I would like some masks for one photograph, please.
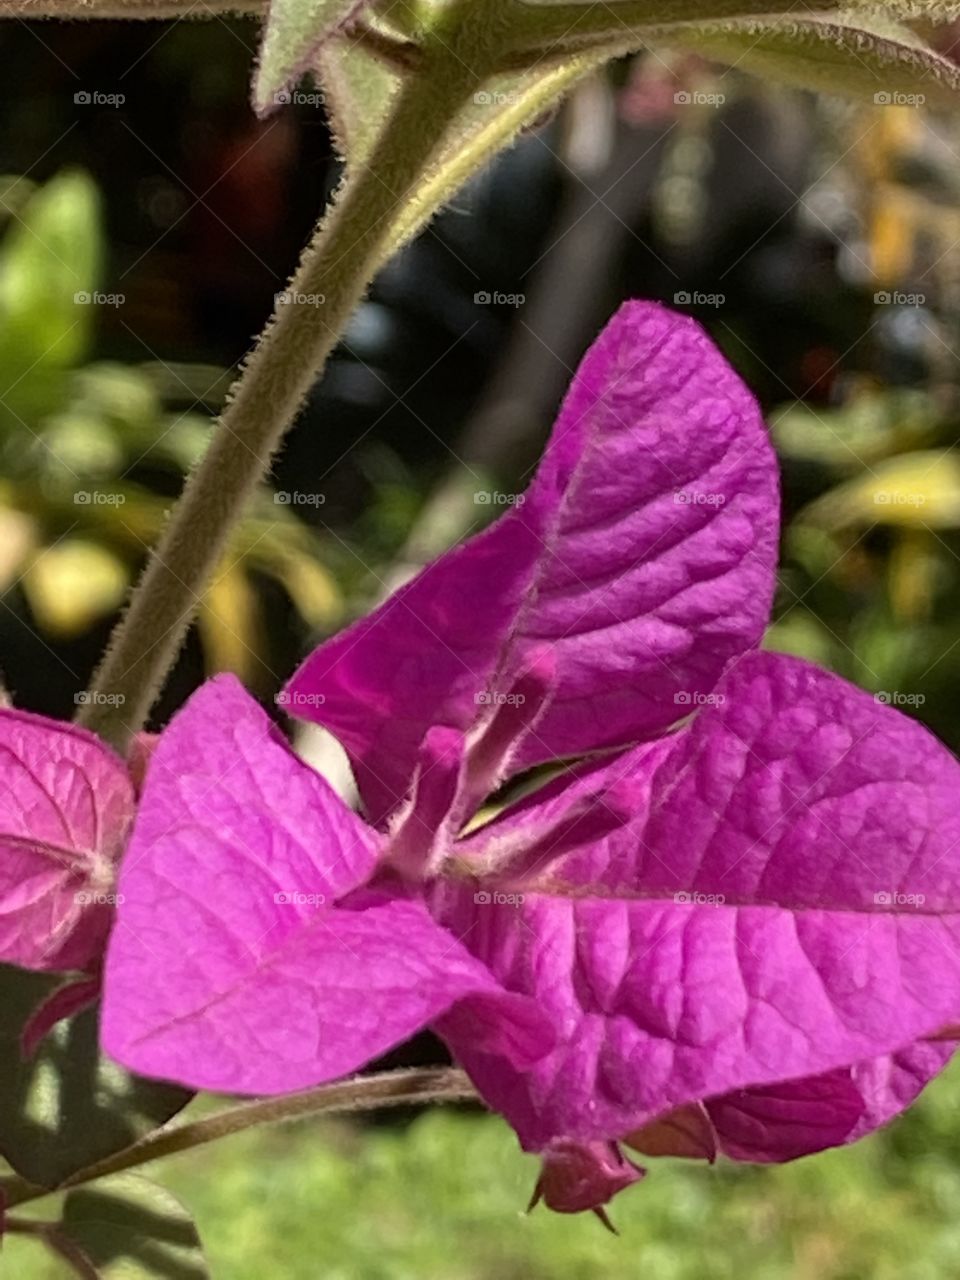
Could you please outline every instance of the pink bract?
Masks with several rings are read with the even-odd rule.
[[[0,708],[0,960],[34,970],[82,969],[101,956],[113,912],[109,897],[118,858],[132,823],[135,805],[134,786],[124,762],[94,736],[69,725],[24,712]]]
[[[631,303],[619,311],[578,370],[532,486],[492,527],[439,559],[372,614],[316,650],[292,680],[286,702],[332,730],[351,755],[367,817],[357,817],[288,747],[232,678],[211,681],[178,713],[155,750],[118,888],[123,901],[106,962],[104,1046],[129,1068],[188,1084],[245,1093],[287,1092],[352,1071],[429,1023],[444,1037],[484,1098],[513,1124],[525,1148],[545,1153],[544,1198],[558,1210],[596,1208],[640,1176],[615,1145],[658,1121],[656,1149],[755,1160],[787,1159],[856,1138],[895,1115],[945,1063],[951,1045],[926,1041],[960,1019],[960,766],[925,729],[834,676],[795,659],[758,651],[774,586],[778,516],[777,471],[757,405],[697,325],[653,304]],[[493,819],[467,827],[490,795],[531,766],[578,760]]]

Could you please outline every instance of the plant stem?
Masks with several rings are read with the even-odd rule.
[[[537,51],[544,57],[553,45],[554,55],[569,47],[576,49],[581,41],[599,38],[624,47],[637,47],[645,29],[701,22],[721,22],[729,19],[766,16],[781,18],[790,6],[783,0],[614,0],[610,3],[565,3],[543,5],[514,0],[514,18],[510,27],[510,42],[514,49]],[[837,9],[836,0],[806,0],[802,10],[807,13]]]
[[[205,457],[190,478],[112,639],[79,720],[122,749],[145,720],[175,658],[206,583],[226,550],[228,537],[250,493],[270,465],[271,457],[380,265],[393,248],[393,233],[452,117],[478,80],[475,70],[450,47],[450,30],[425,43],[421,70],[404,85],[370,162],[353,172],[306,250],[285,297],[293,300],[278,306],[234,387]]]
[[[0,0],[0,18],[15,18],[23,20],[52,18],[98,20],[121,19],[174,19],[184,17],[209,18],[227,15],[256,15],[266,12],[268,0]]]
[[[387,65],[400,73],[417,69],[420,59],[420,47],[416,42],[393,36],[365,23],[361,22],[349,29],[348,35],[352,42],[363,47]]]
[[[476,1100],[476,1094],[465,1073],[455,1068],[418,1068],[383,1073],[325,1085],[298,1093],[243,1103],[190,1123],[168,1126],[73,1175],[56,1188],[39,1188],[23,1180],[11,1180],[3,1186],[8,1208],[42,1199],[49,1195],[143,1165],[156,1159],[190,1150],[257,1126],[323,1114],[341,1114],[414,1104]]]

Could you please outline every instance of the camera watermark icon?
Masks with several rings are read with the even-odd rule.
[[[719,308],[726,304],[726,295],[722,293],[710,293],[698,291],[679,290],[673,296],[673,303],[677,306],[690,306]]]
[[[476,694],[474,700],[476,705],[513,706],[520,706],[525,704],[526,696],[522,694],[504,693],[489,691],[481,691]]]
[[[93,491],[75,491],[73,495],[73,501],[75,505],[92,506],[123,506],[126,502],[126,496],[122,493],[97,490]]]
[[[118,707],[125,705],[126,697],[122,694],[114,694],[93,690],[85,690],[74,694],[74,704],[78,706],[103,706]]]
[[[680,891],[673,894],[673,901],[675,905],[694,906],[709,906],[718,907],[725,904],[727,898],[722,894],[707,894],[696,891]]]
[[[525,494],[504,493],[496,491],[476,491],[473,496],[475,505],[512,506],[522,506],[525,502]]]
[[[275,93],[273,99],[275,105],[297,105],[313,107],[324,107],[326,100],[325,95],[318,91],[304,91],[296,89],[293,90],[282,90]]]
[[[905,307],[923,307],[926,303],[926,295],[922,293],[907,292],[896,290],[891,291],[885,290],[875,292],[873,299],[875,305],[891,305]]]
[[[275,505],[309,506],[318,507],[324,505],[326,500],[325,493],[311,493],[300,491],[276,491],[273,498]]]
[[[674,694],[674,705],[695,707],[706,706],[720,706],[725,704],[727,697],[723,694],[681,690]]]
[[[673,94],[673,100],[676,105],[687,106],[705,106],[718,107],[724,104],[726,100],[726,95],[718,92],[710,93],[697,90],[679,90]]]
[[[106,893],[87,890],[81,890],[74,894],[74,904],[81,906],[120,906],[127,900],[122,893]]]
[[[480,106],[510,106],[519,105],[523,100],[523,95],[515,92],[502,92],[487,90],[480,90],[473,95],[474,104]]]
[[[73,300],[75,305],[89,305],[118,308],[124,305],[126,300],[125,295],[120,293],[106,293],[98,291],[79,291],[74,294]]]
[[[107,93],[97,90],[81,90],[74,93],[73,98],[74,104],[85,106],[106,106],[114,108],[122,106],[126,100],[126,96],[122,93]]]
[[[474,305],[487,306],[506,306],[519,308],[526,304],[526,295],[521,293],[507,293],[499,291],[477,291],[474,296]]]
[[[274,903],[280,905],[307,906],[323,906],[326,902],[326,896],[321,893],[309,893],[297,891],[281,891],[273,895]]]
[[[324,306],[326,302],[326,294],[305,293],[295,290],[284,290],[274,294],[274,303],[276,307],[289,305],[319,307]]]
[[[921,893],[908,894],[898,891],[879,891],[874,894],[873,899],[875,906],[888,907],[916,907],[923,906],[927,897]]]
[[[874,700],[878,705],[919,707],[924,705],[926,701],[926,695],[919,693],[909,693],[896,690],[890,691],[882,690],[874,693]]]
[[[921,93],[909,93],[893,90],[880,90],[873,95],[873,100],[876,105],[887,106],[900,106],[919,107],[924,105],[927,100],[925,95]]]
[[[517,907],[522,906],[525,896],[521,893],[507,893],[499,891],[479,891],[474,894],[474,901],[476,905],[513,906]]]
[[[926,494],[897,491],[878,490],[873,494],[873,501],[875,505],[894,506],[910,506],[918,508],[924,506],[927,500]]]
[[[702,506],[712,506],[716,507],[723,506],[726,500],[726,495],[718,492],[709,492],[697,490],[679,490],[674,492],[673,499],[675,504],[679,505]]]
[[[297,691],[283,690],[276,694],[274,701],[277,706],[287,708],[303,706],[313,707],[322,706],[326,700],[325,695],[317,693],[305,693]]]

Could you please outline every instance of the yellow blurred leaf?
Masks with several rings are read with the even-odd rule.
[[[119,606],[129,585],[129,571],[123,561],[103,546],[78,539],[69,539],[60,542],[40,552],[23,577],[23,587],[33,615],[43,630],[59,638],[70,638],[83,632],[92,624]]]
[[[208,673],[231,672],[247,683],[253,683],[264,672],[264,665],[259,656],[264,644],[259,603],[255,588],[242,568],[234,566],[219,576],[207,589],[196,621],[203,650],[205,667]]]
[[[5,591],[15,580],[17,575],[36,543],[37,536],[35,522],[23,512],[0,507],[0,592]]]
[[[938,565],[937,556],[932,552],[940,547],[926,531],[908,528],[901,531],[891,552],[888,563],[888,591],[892,613],[897,620],[904,623],[915,623],[928,620],[932,614]]]
[[[338,585],[331,574],[306,555],[291,553],[272,566],[270,570],[286,590],[294,606],[310,627],[326,627],[339,621],[343,610],[343,601]]]
[[[924,450],[885,460],[874,465],[869,473],[841,485],[808,506],[797,519],[832,531],[850,526],[878,523],[909,528],[950,528],[960,526],[960,453],[953,451]]]

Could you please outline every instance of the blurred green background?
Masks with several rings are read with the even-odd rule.
[[[408,1123],[359,1128],[351,1123],[302,1123],[227,1140],[218,1148],[179,1157],[146,1170],[190,1207],[203,1240],[212,1275],[227,1280],[539,1280],[634,1280],[942,1280],[956,1276],[960,1247],[960,1122],[955,1101],[960,1075],[954,1068],[928,1091],[910,1113],[885,1131],[854,1146],[778,1167],[684,1165],[678,1161],[650,1161],[646,1180],[620,1197],[610,1212],[621,1234],[612,1237],[591,1214],[563,1218],[541,1209],[524,1216],[538,1162],[521,1154],[508,1127],[497,1118],[449,1110],[420,1115]],[[9,1237],[0,1265],[11,1280],[53,1280],[64,1275],[29,1239]]]
[[[855,106],[779,90],[686,57],[625,63],[595,82],[496,163],[375,284],[232,543],[156,717],[161,723],[207,672],[234,669],[268,705],[298,658],[431,556],[491,516],[475,492],[523,488],[575,362],[622,297],[655,296],[700,318],[761,398],[782,463],[785,519],[781,581],[769,644],[822,662],[921,720],[960,751],[960,256],[960,130],[952,120],[903,107]],[[0,26],[0,48],[9,76],[0,99],[0,427],[0,667],[19,705],[61,716],[71,714],[127,589],[188,469],[204,451],[209,422],[338,173],[321,108],[302,104],[257,123],[245,105],[253,29],[220,21],[208,24]],[[947,1280],[960,1274],[960,1075],[950,1070],[903,1120],[855,1147],[773,1169],[661,1165],[613,1207],[620,1240],[593,1220],[522,1214],[537,1173],[502,1122],[468,1110],[292,1127],[243,1137],[151,1171],[194,1211],[216,1277],[345,1280],[567,1280],[627,1276]],[[58,1274],[30,1240],[11,1238],[0,1258],[2,1275],[37,1280]],[[443,1049],[424,1036],[390,1062],[438,1062]],[[718,105],[683,103],[695,87]]]

